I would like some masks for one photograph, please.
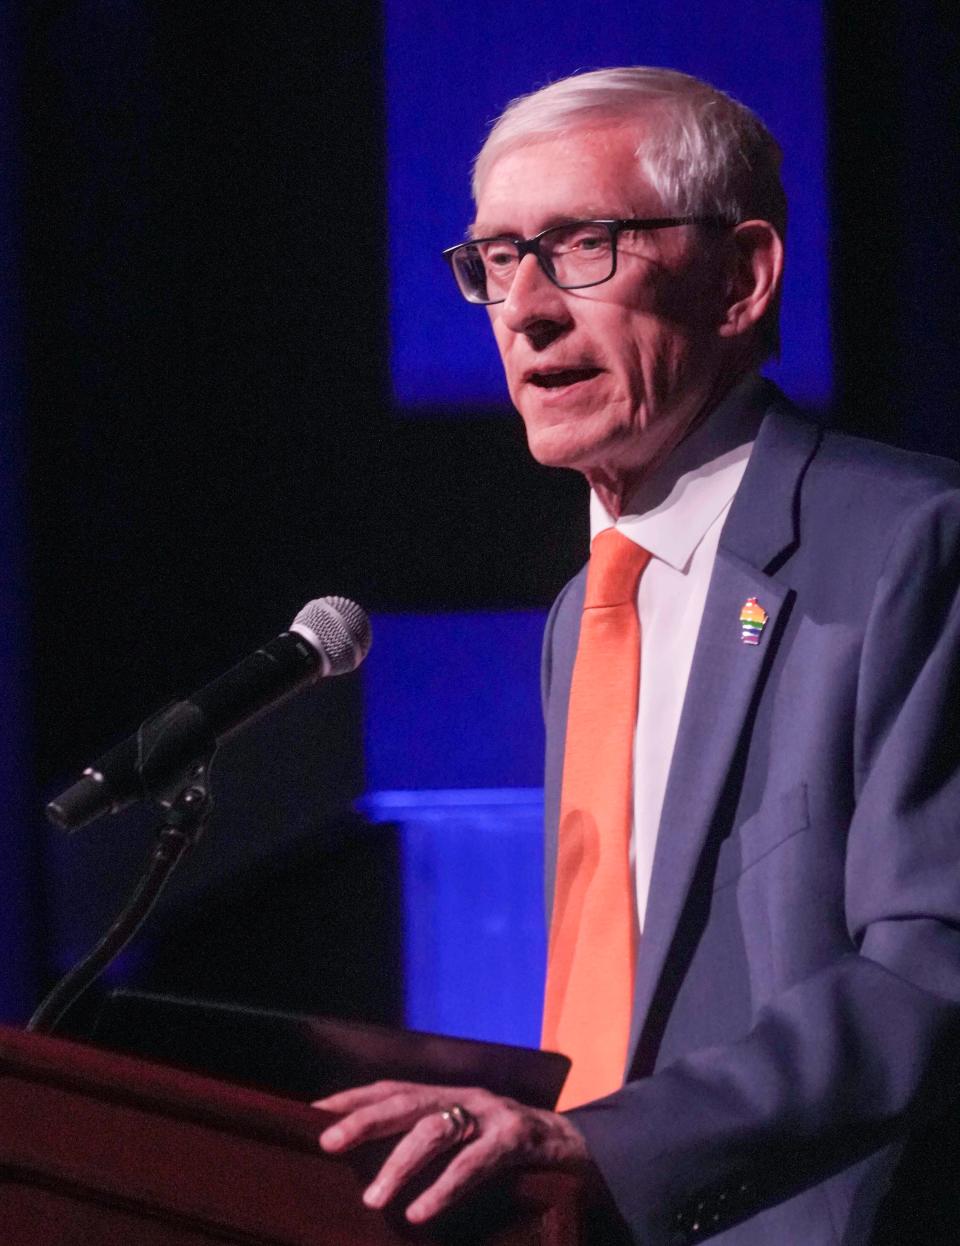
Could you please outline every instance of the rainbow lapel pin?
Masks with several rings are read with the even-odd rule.
[[[741,643],[755,646],[759,644],[760,638],[768,619],[767,613],[759,604],[756,597],[749,597],[740,610]]]

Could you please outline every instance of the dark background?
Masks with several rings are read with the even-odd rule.
[[[22,309],[28,559],[23,575],[31,658],[29,697],[35,786],[44,791],[82,766],[154,708],[197,686],[282,627],[308,597],[342,591],[376,610],[544,607],[583,558],[583,486],[576,477],[532,464],[516,418],[399,419],[389,405],[383,87],[380,6],[161,0],[114,3],[38,0],[17,10],[16,47],[22,236],[19,284]],[[911,447],[958,457],[958,243],[960,17],[954,4],[877,0],[862,19],[828,5],[832,308],[837,398],[831,418],[843,428]],[[333,823],[363,785],[358,687],[325,694],[339,725],[319,753],[328,797],[320,813]],[[355,901],[385,916],[363,958],[395,929],[388,883]],[[276,865],[274,896],[302,886],[307,864]],[[49,976],[52,919],[37,922],[37,961]],[[346,864],[336,890],[373,868]],[[374,1011],[393,1008],[387,988]]]
[[[23,66],[26,248],[24,270],[30,460],[31,578],[37,773],[42,782],[87,762],[108,731],[132,728],[147,708],[193,686],[282,625],[308,595],[342,590],[378,610],[546,605],[579,561],[580,481],[530,463],[516,419],[396,420],[390,409],[387,372],[383,82],[378,5],[143,2],[105,5],[61,2],[31,4],[26,12]],[[849,430],[957,456],[960,127],[958,24],[955,5],[878,1],[867,25],[828,5],[835,421]]]
[[[534,467],[514,420],[397,422],[390,410],[387,359],[382,72],[376,6],[287,3],[280,22],[273,6],[167,3],[127,5],[125,22],[92,4],[41,4],[32,9],[26,65],[28,246],[26,262],[38,774],[42,780],[85,763],[103,744],[104,725],[129,730],[150,706],[193,686],[282,626],[308,596],[343,591],[374,610],[546,603],[579,560],[562,533],[582,492],[575,478]]]

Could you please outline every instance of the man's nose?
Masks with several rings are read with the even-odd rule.
[[[570,312],[562,291],[550,281],[541,267],[535,255],[529,253],[520,260],[509,291],[501,309],[501,315],[508,328],[517,333],[542,333],[550,327],[554,327],[553,335],[571,322]]]

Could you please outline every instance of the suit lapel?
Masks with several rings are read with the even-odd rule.
[[[798,540],[798,487],[820,436],[816,426],[775,405],[766,415],[722,534],[706,600],[671,765],[660,822],[637,971],[630,1053],[631,1062],[641,1035],[702,853],[756,694],[776,648],[779,622],[790,597],[790,587],[770,575],[774,565]],[[741,642],[740,609],[754,596],[769,615],[757,646]]]

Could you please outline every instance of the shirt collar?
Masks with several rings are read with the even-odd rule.
[[[684,570],[708,529],[731,501],[743,475],[767,402],[764,382],[755,372],[736,384],[707,417],[700,421],[667,458],[627,499],[623,514],[615,521],[595,493],[591,492],[590,508],[591,540],[602,530],[613,526],[679,572]]]

